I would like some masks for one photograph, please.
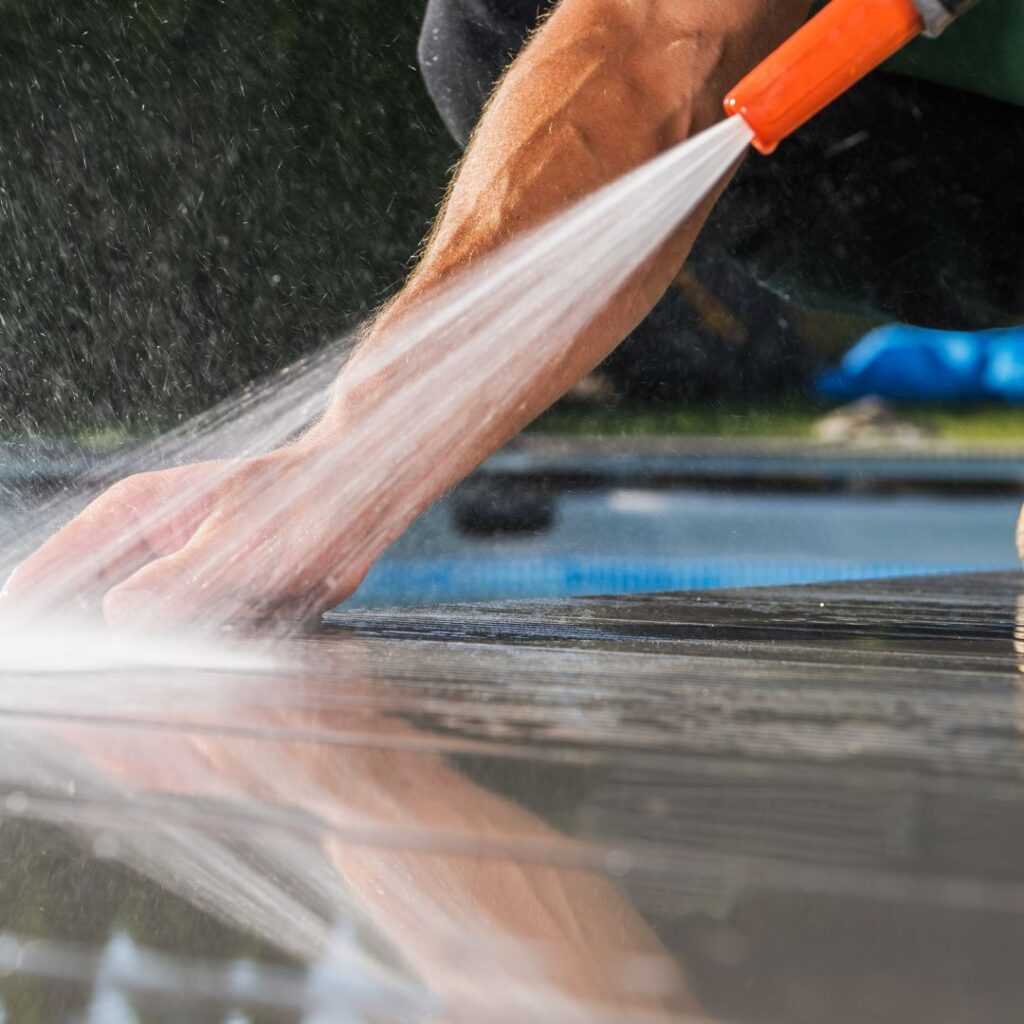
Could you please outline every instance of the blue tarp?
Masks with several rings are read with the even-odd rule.
[[[818,394],[830,400],[850,401],[871,395],[898,401],[1004,401],[1024,405],[1024,327],[978,332],[947,332],[901,325],[890,325],[869,333],[848,352],[838,369],[823,372],[816,381]]]

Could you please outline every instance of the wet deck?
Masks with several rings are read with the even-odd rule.
[[[132,1020],[227,1020],[706,1020],[761,1024],[1019,1021],[1024,1000],[1024,676],[1024,577],[1012,573],[857,584],[334,615],[321,634],[292,644],[286,666],[257,676],[132,674],[7,680],[2,708],[2,770],[0,991],[9,1021]]]

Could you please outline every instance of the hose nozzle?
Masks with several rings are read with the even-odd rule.
[[[753,144],[760,152],[770,155],[781,141],[920,34],[938,35],[958,16],[976,4],[979,0],[834,0],[741,82],[725,100],[726,112],[743,117],[755,133]]]

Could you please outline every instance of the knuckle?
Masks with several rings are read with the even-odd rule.
[[[133,508],[152,496],[159,482],[160,473],[152,472],[144,472],[125,477],[108,487],[99,500],[104,504],[113,504],[128,508]]]
[[[135,497],[141,489],[140,479],[137,475],[119,480],[108,488],[102,498],[118,503],[128,501]]]

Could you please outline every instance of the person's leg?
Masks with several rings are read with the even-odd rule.
[[[940,328],[980,329],[1011,321],[1024,313],[1024,188],[1019,170],[1024,146],[1024,109],[898,76],[878,74],[853,89],[767,159],[752,154],[712,214],[690,260],[736,259],[764,284],[801,305],[860,313]]]
[[[767,159],[751,154],[715,209],[691,256],[692,264],[737,264],[763,284],[799,304],[939,327],[979,328],[1007,322],[1024,314],[1024,188],[1020,183],[1020,155],[1024,150],[1024,109],[899,76],[876,74],[845,95]],[[424,78],[446,124],[461,143],[468,138],[492,87],[554,0],[429,0],[418,53]]]
[[[460,145],[466,145],[486,101],[504,70],[521,49],[532,31],[554,4],[556,0],[429,0],[419,41],[418,60],[428,90],[447,128]]]
[[[690,401],[715,402],[790,396],[805,393],[813,377],[814,362],[800,336],[799,323],[786,303],[756,282],[736,263],[726,261],[687,265],[648,318],[606,359],[601,368],[623,400],[674,405]]]

